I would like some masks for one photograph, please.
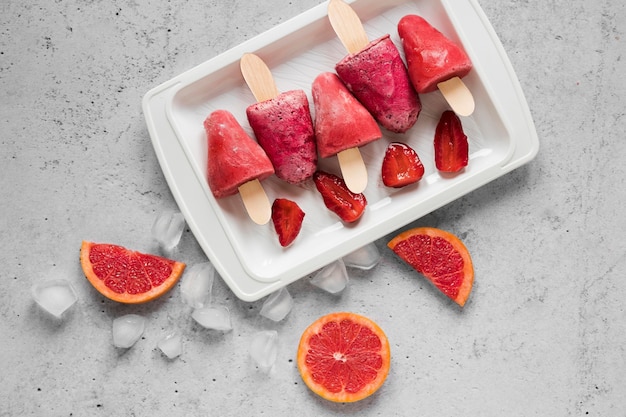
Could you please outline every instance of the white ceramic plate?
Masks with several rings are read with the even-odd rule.
[[[307,93],[314,113],[310,92],[312,80],[321,72],[334,70],[334,64],[347,54],[331,27],[327,17],[326,2],[180,75],[148,92],[143,99],[144,114],[156,153],[171,190],[195,237],[224,280],[238,297],[246,301],[256,300],[399,228],[531,160],[538,151],[538,139],[526,102],[514,72],[498,39],[477,2],[473,0],[356,0],[350,3],[360,17],[371,40],[388,33],[402,52],[396,28],[397,22],[406,14],[419,14],[448,36],[463,45],[475,67],[464,80],[475,96],[476,110],[471,117],[461,119],[470,143],[470,160],[467,169],[453,176],[441,176],[435,168],[432,142],[436,123],[447,105],[439,92],[421,95],[423,109],[415,126],[405,134],[393,134],[384,130],[382,139],[361,148],[369,173],[369,183],[365,192],[368,202],[366,212],[358,222],[347,226],[325,207],[312,182],[299,186],[289,185],[273,176],[262,182],[270,199],[282,197],[297,201],[306,214],[301,233],[289,248],[279,246],[272,224],[258,226],[249,219],[238,195],[219,200],[214,199],[206,181],[207,153],[203,121],[213,110],[222,109],[230,110],[253,138],[244,110],[255,101],[240,72],[239,59],[246,52],[257,53],[270,67],[279,90],[303,89]],[[380,175],[382,158],[389,141],[406,142],[417,151],[425,167],[425,176],[418,184],[398,190],[384,187]],[[336,158],[320,159],[320,169],[339,174]]]

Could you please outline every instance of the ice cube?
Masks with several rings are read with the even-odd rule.
[[[356,268],[366,270],[372,269],[373,267],[377,265],[381,258],[380,252],[374,243],[371,243],[347,255],[343,258],[344,264],[348,267]]]
[[[232,330],[232,326],[231,322],[230,313],[227,307],[221,306],[204,306],[206,307],[196,308],[192,313],[192,318],[204,328],[222,331],[228,331]]]
[[[201,308],[208,304],[210,300],[215,273],[215,269],[209,261],[204,263],[192,265],[184,273],[181,283],[181,293],[184,302],[194,308]]]
[[[182,354],[182,337],[178,331],[174,330],[168,333],[157,343],[157,347],[162,351],[162,353],[170,359],[174,359]]]
[[[345,289],[349,280],[345,264],[341,258],[340,260],[335,261],[319,270],[315,276],[309,281],[314,285],[330,293],[335,294],[340,292]]]
[[[185,219],[181,212],[167,211],[162,212],[158,213],[152,227],[152,237],[158,242],[160,246],[166,250],[170,250],[177,246],[182,235],[185,225]]]
[[[145,328],[145,318],[136,314],[128,314],[115,319],[112,326],[113,342],[114,346],[121,348],[130,348],[137,342],[143,333]]]
[[[274,330],[267,330],[255,333],[252,337],[249,349],[250,355],[259,368],[264,371],[268,371],[276,361],[278,348],[278,333]]]
[[[291,310],[294,304],[293,299],[285,286],[279,290],[269,295],[263,304],[259,314],[264,317],[277,322],[285,318],[286,316]]]
[[[52,279],[39,282],[32,286],[31,290],[34,299],[41,308],[58,318],[77,301],[77,295],[72,285],[67,281],[63,279]]]

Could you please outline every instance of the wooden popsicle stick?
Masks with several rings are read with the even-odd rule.
[[[348,189],[354,193],[358,194],[363,192],[367,186],[368,178],[366,168],[360,152],[358,148],[350,148],[340,152],[337,155],[342,175]]]
[[[330,0],[328,7],[328,16],[332,27],[340,40],[349,53],[357,53],[366,47],[369,43],[369,39],[358,16],[350,6],[341,0]],[[355,193],[361,193],[365,190],[368,181],[367,172],[364,162],[359,149],[356,147],[342,151],[337,154],[338,160],[344,181],[349,190]]]
[[[241,72],[257,101],[263,101],[274,97],[278,95],[277,89],[269,70],[263,61],[257,56],[253,54],[244,54],[241,59],[240,64]],[[261,225],[268,223],[271,217],[271,205],[268,197],[262,185],[258,179],[254,179],[241,185],[238,189],[244,205],[249,216],[254,222]]]
[[[239,193],[249,216],[256,224],[263,225],[269,222],[271,215],[271,206],[268,197],[259,180],[255,179],[250,181],[249,181],[238,187]]]
[[[255,97],[257,101],[261,102],[278,96],[279,92],[277,88],[270,70],[269,69],[263,60],[256,55],[251,53],[245,53],[240,60],[240,68],[245,81]]]
[[[473,96],[471,92],[462,80],[458,77],[454,77],[438,84],[438,88],[454,112],[461,116],[470,116],[473,112],[475,108],[475,104]]]
[[[369,41],[368,37],[358,16],[350,6],[341,0],[330,0],[328,7],[328,16],[332,27],[346,49],[351,53],[356,53],[360,51],[368,45]]]

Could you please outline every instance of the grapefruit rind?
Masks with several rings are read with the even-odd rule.
[[[93,268],[93,265],[90,260],[90,253],[93,246],[98,244],[93,242],[83,241],[81,246],[80,255],[80,261],[85,277],[100,294],[114,301],[126,304],[141,304],[155,299],[161,296],[170,290],[179,280],[185,268],[185,264],[181,262],[171,260],[154,255],[150,255],[125,249],[128,253],[148,256],[172,262],[171,267],[172,269],[170,274],[160,285],[152,287],[149,291],[136,294],[130,294],[126,292],[119,293],[112,290],[105,284],[104,280],[98,277]]]
[[[387,338],[383,330],[374,322],[368,318],[354,313],[344,312],[338,312],[329,314],[319,318],[308,327],[302,334],[298,348],[297,357],[297,364],[299,372],[303,380],[309,389],[321,397],[329,401],[346,403],[355,402],[366,398],[372,395],[382,386],[388,375],[390,366],[390,346]],[[307,364],[307,356],[309,353],[309,344],[311,337],[321,332],[323,326],[330,322],[340,322],[346,319],[364,327],[368,328],[380,339],[380,348],[379,353],[382,363],[377,373],[376,378],[359,391],[354,393],[347,392],[343,390],[334,393],[315,381],[313,374]]]
[[[464,277],[455,297],[448,296],[460,306],[463,307],[468,299],[473,286],[474,276],[474,271],[471,257],[466,247],[458,237],[451,233],[441,229],[430,227],[420,227],[407,230],[399,234],[389,241],[388,247],[426,278],[438,288],[441,290],[432,276],[417,269],[404,255],[395,249],[398,244],[418,235],[425,235],[431,238],[442,238],[451,244],[462,258],[463,262],[463,268],[462,275]]]

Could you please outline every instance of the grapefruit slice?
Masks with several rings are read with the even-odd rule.
[[[157,256],[129,250],[121,246],[83,241],[80,253],[81,266],[86,277],[96,290],[109,299],[123,303],[132,304],[144,303],[159,297],[168,291],[179,279],[185,267],[184,263]]]
[[[388,243],[388,247],[393,250],[396,254],[426,278],[447,296],[459,305],[463,307],[473,287],[474,274],[472,261],[468,250],[458,237],[446,231],[430,227],[422,227],[408,230],[399,234]]]
[[[335,402],[356,402],[369,396],[380,388],[388,375],[390,364],[390,349],[387,337],[381,328],[369,318],[349,312],[339,312],[323,316],[310,325],[301,336],[297,354],[297,364],[302,379],[311,390],[323,398]]]

